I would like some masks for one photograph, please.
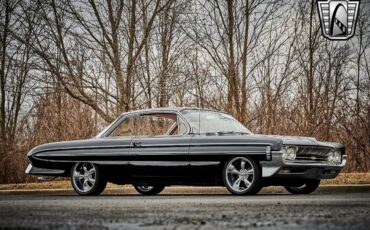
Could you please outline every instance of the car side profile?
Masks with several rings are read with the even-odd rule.
[[[210,186],[225,186],[232,194],[239,195],[257,194],[264,186],[277,185],[282,185],[292,194],[307,194],[313,192],[319,185],[321,179],[328,179],[335,178],[346,163],[346,158],[344,146],[338,143],[320,142],[313,138],[301,137],[277,136],[258,135],[254,134],[229,114],[213,110],[194,108],[157,108],[124,113],[120,116],[94,138],[85,140],[58,142],[41,145],[34,148],[27,154],[30,162],[26,170],[27,174],[51,178],[56,177],[70,177],[73,188],[80,195],[98,195],[105,189],[107,182],[118,184],[132,184],[138,192],[144,195],[154,195],[159,193],[167,186],[175,185]]]

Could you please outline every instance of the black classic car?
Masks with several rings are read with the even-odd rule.
[[[124,113],[94,138],[86,140],[71,141],[51,143],[37,146],[28,153],[30,163],[26,170],[27,174],[42,176],[43,178],[60,177],[70,177],[73,188],[79,195],[98,195],[105,189],[107,182],[119,184],[132,184],[139,193],[146,195],[152,195],[160,193],[167,186],[176,185],[225,186],[233,195],[257,194],[263,186],[282,185],[290,192],[296,194],[305,194],[313,192],[319,185],[321,179],[328,179],[336,177],[346,162],[344,146],[338,143],[320,142],[313,138],[299,137],[255,135],[230,115],[226,113],[206,109],[190,108],[158,108]]]

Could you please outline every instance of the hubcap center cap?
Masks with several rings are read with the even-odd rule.
[[[241,169],[241,176],[245,177],[249,175],[248,171],[243,169],[242,171]]]

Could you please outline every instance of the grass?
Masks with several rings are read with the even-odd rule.
[[[321,184],[326,185],[348,184],[370,184],[370,174],[369,172],[367,173],[340,173],[335,179],[327,180],[322,180]]]
[[[12,184],[0,184],[0,190],[23,190],[46,189],[71,189],[71,185],[69,180],[55,180],[57,181],[41,182],[26,183]],[[322,180],[322,185],[334,185],[357,184],[370,184],[370,173],[341,173],[337,178],[329,180]],[[212,193],[216,188],[204,188],[191,187],[192,192],[199,192]],[[129,189],[131,192],[132,188],[128,186],[121,186],[109,183],[108,182],[107,188],[114,189]],[[188,187],[177,186],[179,191],[185,193],[189,190]]]

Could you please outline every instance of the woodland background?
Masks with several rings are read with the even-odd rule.
[[[345,171],[350,172],[368,172],[370,168],[370,1],[361,1],[355,36],[347,41],[331,41],[324,38],[321,33],[316,1],[259,0],[52,0],[0,0],[0,183],[32,181],[24,172],[27,165],[26,153],[35,146],[43,143],[92,137],[119,114],[126,111],[144,108],[172,106],[192,106],[212,108],[229,112],[256,133],[312,136],[325,141],[337,141],[345,144],[349,159]]]

